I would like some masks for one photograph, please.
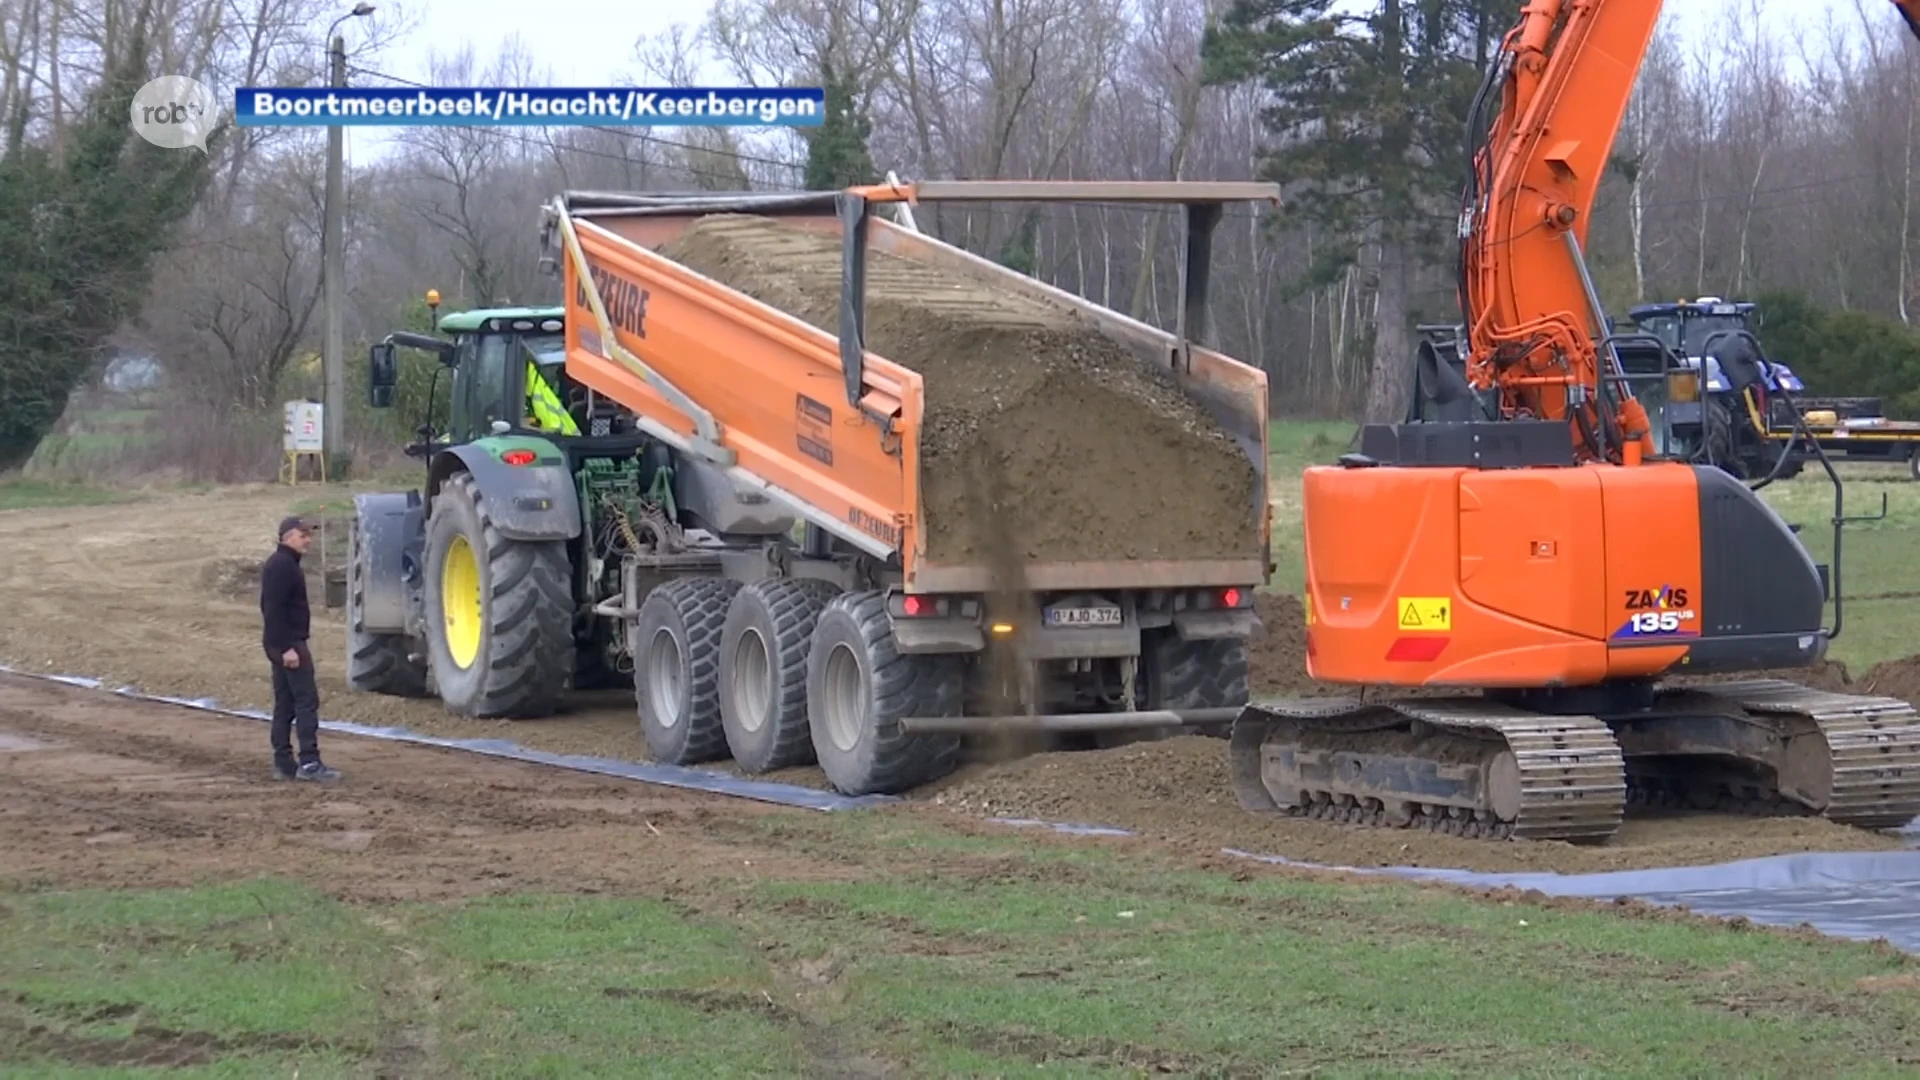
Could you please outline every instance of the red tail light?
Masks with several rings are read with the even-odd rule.
[[[1224,606],[1230,608],[1239,607],[1242,596],[1241,592],[1236,588],[1228,588],[1222,595],[1222,599]]]
[[[535,452],[524,448],[509,450],[501,454],[501,460],[505,463],[512,466],[523,466],[533,463],[536,458]]]
[[[910,596],[903,598],[903,611],[908,616],[919,616],[925,609],[926,603],[920,596]]]

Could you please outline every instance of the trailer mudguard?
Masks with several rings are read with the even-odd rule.
[[[565,454],[552,442],[537,437],[508,435],[487,438],[446,449],[435,457],[430,473],[429,504],[447,478],[460,470],[470,474],[487,504],[487,514],[502,536],[517,541],[571,540],[581,532],[581,514],[573,475]],[[533,458],[524,464],[512,464],[517,452],[531,452]]]
[[[407,577],[419,574],[419,552],[424,536],[425,507],[417,490],[398,493],[372,493],[353,496],[360,546],[351,555],[364,564],[361,573],[360,629],[371,634],[401,634],[407,632]]]

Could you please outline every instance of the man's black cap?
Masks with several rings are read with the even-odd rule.
[[[304,518],[297,516],[289,516],[281,520],[276,535],[277,539],[286,537],[287,533],[296,529],[305,532],[310,532],[312,527]]]

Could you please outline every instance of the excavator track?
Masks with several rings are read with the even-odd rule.
[[[1864,829],[1900,828],[1920,815],[1920,712],[1906,701],[1888,697],[1833,693],[1774,678],[1702,684],[1666,692],[1653,716],[1655,721],[1703,716],[1740,717],[1755,733],[1745,738],[1722,738],[1721,745],[1742,751],[1724,757],[1739,767],[1716,770],[1693,759],[1638,754],[1634,730],[1646,721],[1621,723],[1620,736],[1628,754],[1630,803],[1658,806],[1686,806],[1766,816],[1789,814],[1816,816]]]
[[[1920,815],[1920,712],[1899,699],[1834,693],[1765,678],[1662,689],[1653,708],[1619,716],[1542,714],[1477,696],[1388,699],[1314,698],[1254,703],[1235,721],[1230,742],[1231,771],[1238,800],[1251,811],[1379,827],[1418,828],[1475,838],[1604,842],[1617,831],[1628,805],[1675,806],[1763,815],[1806,814],[1865,829],[1899,828]]]
[[[1262,702],[1249,706],[1237,720],[1230,741],[1231,770],[1239,802],[1247,810],[1376,826],[1423,829],[1475,838],[1603,842],[1617,831],[1625,811],[1626,790],[1623,755],[1606,723],[1592,716],[1540,715],[1479,697],[1436,697],[1371,701],[1337,698]]]

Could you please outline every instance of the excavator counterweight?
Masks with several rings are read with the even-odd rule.
[[[1365,426],[1359,451],[1303,475],[1308,674],[1360,690],[1354,696],[1254,702],[1235,721],[1229,746],[1236,794],[1247,809],[1368,825],[1423,828],[1471,837],[1607,841],[1632,803],[1753,813],[1813,814],[1864,828],[1899,827],[1920,814],[1920,715],[1903,700],[1823,692],[1776,679],[1712,680],[1817,665],[1840,628],[1839,531],[1846,522],[1839,476],[1822,457],[1835,491],[1833,568],[1819,565],[1759,491],[1718,469],[1660,457],[1635,386],[1673,378],[1680,367],[1630,376],[1582,256],[1588,212],[1662,5],[1656,0],[1533,0],[1524,6],[1476,100],[1462,213],[1458,365],[1423,348],[1409,423]],[[1917,36],[1915,3],[1895,3]],[[1834,626],[1822,626],[1827,599],[1834,600]]]

